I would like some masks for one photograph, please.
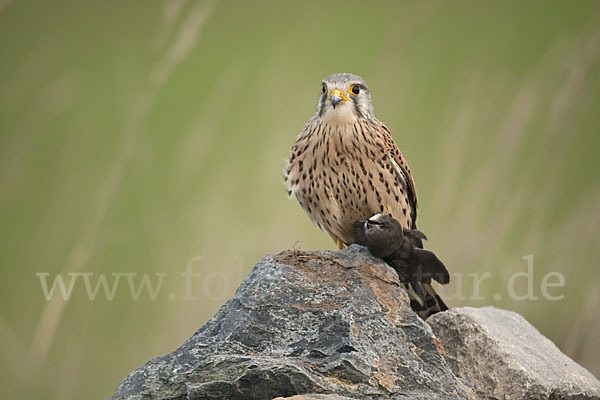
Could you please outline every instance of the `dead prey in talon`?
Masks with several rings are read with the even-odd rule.
[[[418,282],[430,284],[432,279],[442,284],[448,284],[451,278],[445,266],[432,251],[423,249],[422,241],[427,238],[420,230],[402,229],[399,223],[389,215],[378,214],[365,221],[356,221],[354,224],[355,244],[366,246],[373,255],[382,259],[396,270],[402,283]]]
[[[390,215],[405,229],[415,229],[418,205],[416,188],[409,166],[394,141],[388,128],[375,117],[369,89],[363,79],[353,74],[342,73],[328,76],[322,81],[317,110],[298,135],[293,145],[284,173],[285,184],[289,195],[295,197],[314,223],[329,233],[339,249],[354,242],[353,222],[360,220],[366,220],[378,213]],[[447,308],[429,283],[418,281],[406,286],[415,311],[423,318]]]

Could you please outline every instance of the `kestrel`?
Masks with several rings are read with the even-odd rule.
[[[284,174],[285,183],[290,196],[294,195],[315,224],[329,233],[340,249],[354,242],[353,223],[358,220],[366,220],[376,214],[389,214],[400,223],[403,228],[415,228],[418,204],[415,185],[409,166],[394,141],[388,128],[375,117],[370,92],[364,80],[358,76],[346,73],[338,73],[326,77],[323,81],[317,110],[296,138]],[[408,295],[420,305],[417,311],[423,316],[446,308],[429,284],[417,284],[423,287],[414,288],[407,284]]]

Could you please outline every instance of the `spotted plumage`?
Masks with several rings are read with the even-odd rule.
[[[353,223],[358,220],[365,220],[378,213],[387,214],[398,220],[403,228],[415,228],[418,204],[415,185],[409,166],[394,141],[388,128],[375,117],[369,89],[363,79],[353,74],[334,74],[324,79],[316,113],[307,123],[297,137],[284,172],[284,178],[289,196],[294,195],[315,224],[329,233],[333,240],[347,245],[354,242]]]
[[[340,239],[345,245],[353,242],[352,223],[357,220],[364,220],[377,213],[390,214],[406,228],[415,228],[417,208],[417,198],[414,181],[407,163],[392,138],[389,129],[374,117],[368,89],[362,78],[349,74],[334,74],[323,81],[325,90],[320,99],[319,108],[297,137],[284,173],[286,185],[290,195],[295,195],[301,205],[315,223],[330,234],[334,240]],[[347,100],[333,108],[329,93],[341,86]],[[358,83],[361,89],[358,95],[354,95],[350,88]]]

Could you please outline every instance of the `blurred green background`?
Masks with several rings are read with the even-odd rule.
[[[354,72],[369,82],[377,117],[388,125],[413,170],[420,199],[419,227],[430,237],[428,243],[454,274],[452,286],[442,291],[452,307],[492,305],[518,311],[569,355],[598,376],[600,372],[600,285],[600,6],[597,1],[493,2],[467,1],[364,2],[196,1],[0,1],[0,260],[3,269],[0,290],[1,388],[5,398],[83,399],[108,397],[126,374],[152,357],[171,352],[212,316],[261,256],[290,248],[333,249],[329,237],[312,225],[295,200],[287,200],[280,174],[295,136],[316,108],[322,78],[334,72]],[[102,273],[111,285],[117,273],[137,273],[132,281],[138,286],[144,273],[155,287],[161,274],[163,281],[154,301],[145,290],[135,301],[123,276],[111,301],[102,291],[91,301],[80,275],[67,302],[56,293],[47,302],[38,273],[48,273],[49,286],[58,273],[68,285],[73,273],[87,273],[93,286]],[[526,255],[534,255],[532,286],[537,300],[512,300],[507,290],[511,275],[527,270]],[[555,301],[542,297],[541,282],[548,272],[561,272],[566,285],[548,289],[551,295],[565,297]],[[491,273],[476,291],[469,273]],[[198,276],[188,285],[182,275],[188,264]],[[516,293],[527,293],[526,279],[517,279]]]

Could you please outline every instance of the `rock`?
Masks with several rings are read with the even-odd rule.
[[[338,252],[314,252],[288,251],[262,259],[241,284],[233,298],[226,302],[216,314],[178,349],[171,354],[153,359],[127,376],[119,385],[113,399],[265,399],[311,393],[298,398],[336,399],[336,397],[313,397],[317,394],[334,394],[351,398],[422,399],[461,399],[474,398],[474,394],[468,383],[454,376],[444,358],[442,345],[433,335],[430,327],[411,310],[406,293],[401,289],[396,272],[379,259],[372,257],[365,248],[355,245]]]
[[[548,339],[541,334],[519,314],[491,307],[451,309],[434,315],[427,320],[436,335],[442,342],[446,351],[446,358],[455,374],[475,384],[479,399],[600,399],[600,382],[593,375],[566,356]]]
[[[272,400],[357,400],[346,397],[333,394],[307,394],[303,395],[297,395],[289,397],[278,397]]]

